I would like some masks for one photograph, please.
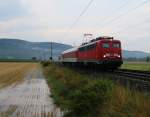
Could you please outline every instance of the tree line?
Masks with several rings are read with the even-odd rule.
[[[146,56],[148,57],[140,58],[133,57],[129,58],[123,58],[124,61],[131,61],[144,62],[150,62],[150,56]]]

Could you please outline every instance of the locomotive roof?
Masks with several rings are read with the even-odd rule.
[[[110,39],[102,39],[104,40],[100,39],[102,40],[98,40],[91,42],[89,42],[83,45],[80,45],[79,48],[82,47],[83,47],[94,44],[100,41],[110,41]],[[114,39],[111,41],[117,42],[115,41],[120,42],[119,40],[114,40]]]
[[[80,45],[79,48],[82,47],[83,47],[94,44],[99,41],[93,41],[95,42],[91,42],[84,45]]]
[[[63,52],[62,53],[62,54],[66,54],[67,53],[76,51],[80,48],[83,47],[94,44],[100,41],[104,41],[109,40],[110,42],[110,39],[105,39],[101,40],[97,40],[92,42],[86,43],[88,44],[77,46],[79,47],[74,47]],[[114,40],[114,39],[111,41],[116,41],[121,42],[118,40]]]

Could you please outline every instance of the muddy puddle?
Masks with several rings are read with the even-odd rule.
[[[11,86],[6,88],[0,89],[0,117],[62,117],[62,112],[61,114],[60,109],[56,107],[53,103],[53,101],[50,97],[51,94],[47,84],[40,69],[39,70],[38,68],[33,70],[29,73],[27,75],[25,78],[24,82],[23,82],[20,84],[15,86]]]

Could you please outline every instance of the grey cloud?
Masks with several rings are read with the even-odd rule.
[[[6,20],[17,17],[22,16],[27,14],[27,10],[22,6],[21,1],[22,0],[1,0],[0,3],[0,20]]]

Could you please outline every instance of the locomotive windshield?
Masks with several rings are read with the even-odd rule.
[[[102,46],[104,48],[109,48],[109,44],[107,43],[103,43]]]
[[[114,43],[113,46],[113,48],[120,48],[120,44],[118,43]]]

